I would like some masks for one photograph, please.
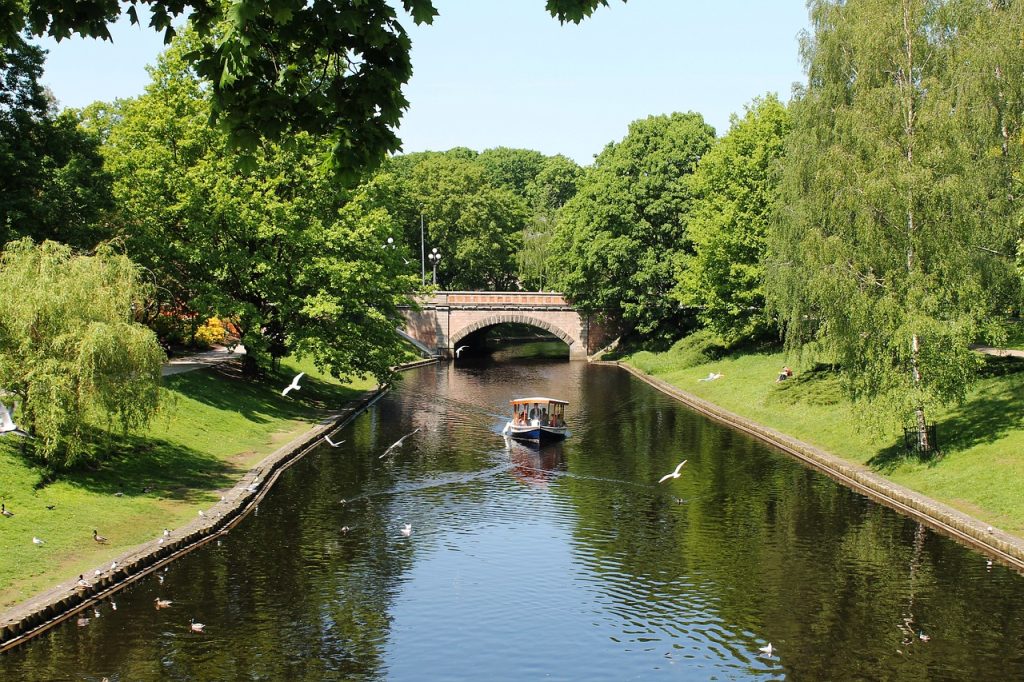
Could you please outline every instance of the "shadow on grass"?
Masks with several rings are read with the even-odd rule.
[[[798,372],[784,381],[779,382],[775,392],[767,400],[789,405],[806,404],[827,406],[837,404],[846,400],[839,373],[833,365],[822,363],[816,363],[812,368]]]
[[[340,408],[348,401],[359,397],[361,391],[304,376],[300,382],[301,388],[282,397],[281,390],[291,382],[295,374],[286,369],[270,372],[258,379],[244,377],[237,363],[226,363],[213,367],[167,377],[164,384],[167,389],[220,410],[235,412],[256,423],[265,423],[274,418],[312,420],[331,410]]]
[[[936,422],[936,433],[940,454],[920,455],[905,448],[902,442],[895,443],[881,450],[868,461],[869,466],[882,470],[891,470],[908,461],[921,461],[933,466],[941,461],[943,453],[967,450],[975,446],[1000,440],[1013,431],[1024,429],[1024,359],[1012,357],[985,356],[979,375],[980,380],[999,378],[1000,381],[981,386],[965,403],[949,413],[946,417]]]
[[[125,497],[154,496],[189,502],[200,500],[204,493],[230,487],[244,470],[209,454],[163,440],[138,436],[115,436],[109,443],[111,455],[100,463],[87,468],[83,467],[60,473],[60,479],[66,483],[84,488],[91,492],[111,495],[121,492]]]

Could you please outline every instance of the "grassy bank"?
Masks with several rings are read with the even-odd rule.
[[[200,509],[210,506],[259,460],[304,431],[327,414],[376,385],[369,379],[343,385],[316,370],[311,364],[285,360],[279,372],[259,382],[245,380],[229,367],[205,369],[164,378],[166,396],[161,413],[146,432],[117,439],[110,457],[100,465],[61,475],[57,481],[41,486],[45,473],[17,455],[15,438],[0,440],[0,496],[15,516],[0,519],[0,609],[4,609],[79,573],[90,573],[133,546],[156,537],[164,527],[173,528],[192,520]],[[306,371],[301,390],[282,398],[280,391],[298,371]],[[103,546],[92,540],[93,528],[110,541]],[[32,536],[42,538],[44,546],[33,545]]]
[[[923,460],[902,448],[902,431],[869,429],[844,397],[838,377],[828,367],[800,367],[780,352],[749,353],[726,356],[714,361],[695,361],[692,353],[681,353],[677,350],[656,354],[642,351],[622,359],[637,368],[740,415],[776,429],[853,462],[866,465],[898,483],[1019,536],[1024,536],[1024,369],[1024,360],[986,357],[980,379],[962,406],[932,412],[928,421],[936,422],[942,455]],[[797,373],[790,381],[775,383],[781,367],[788,362]],[[701,382],[711,372],[723,374],[719,380]]]

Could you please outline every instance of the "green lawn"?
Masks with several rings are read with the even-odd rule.
[[[925,461],[902,450],[902,431],[891,429],[880,431],[857,417],[856,411],[845,399],[838,377],[826,366],[802,367],[780,352],[737,354],[684,367],[693,356],[672,351],[657,354],[640,351],[623,360],[686,391],[743,416],[776,429],[846,459],[869,466],[894,481],[961,510],[1018,536],[1024,535],[1024,363],[1021,359],[985,357],[980,379],[963,405],[933,412],[929,421],[935,421],[942,454]],[[781,366],[788,364],[797,372],[791,380],[775,383]],[[711,371],[725,375],[716,381],[701,382]]]
[[[260,383],[244,380],[229,369],[206,369],[164,378],[165,400],[160,414],[145,433],[119,438],[112,448],[113,454],[100,465],[64,474],[55,482],[43,485],[44,471],[28,464],[16,452],[18,441],[11,437],[0,441],[0,496],[15,516],[0,519],[0,608],[6,608],[77,574],[89,572],[132,547],[157,536],[164,527],[174,528],[194,519],[198,509],[210,506],[259,460],[305,430],[328,413],[374,387],[373,380],[360,380],[344,385],[314,369],[311,362],[284,361],[280,370]],[[280,391],[298,371],[306,371],[301,390],[282,398]],[[101,546],[92,540],[93,528],[111,541]],[[31,542],[36,535],[46,543],[37,547]]]

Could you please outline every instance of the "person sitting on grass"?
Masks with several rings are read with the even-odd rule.
[[[784,366],[779,375],[776,381],[776,383],[780,382],[792,377],[793,373],[791,369],[787,366]]]

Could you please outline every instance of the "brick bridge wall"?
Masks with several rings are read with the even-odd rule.
[[[403,313],[406,319],[405,332],[440,355],[451,356],[461,340],[472,333],[493,325],[504,323],[518,323],[530,325],[552,333],[569,345],[570,358],[583,359],[606,345],[611,339],[603,326],[590,316],[580,313],[568,303],[562,294],[535,292],[439,292],[420,301],[421,310],[405,309]]]

